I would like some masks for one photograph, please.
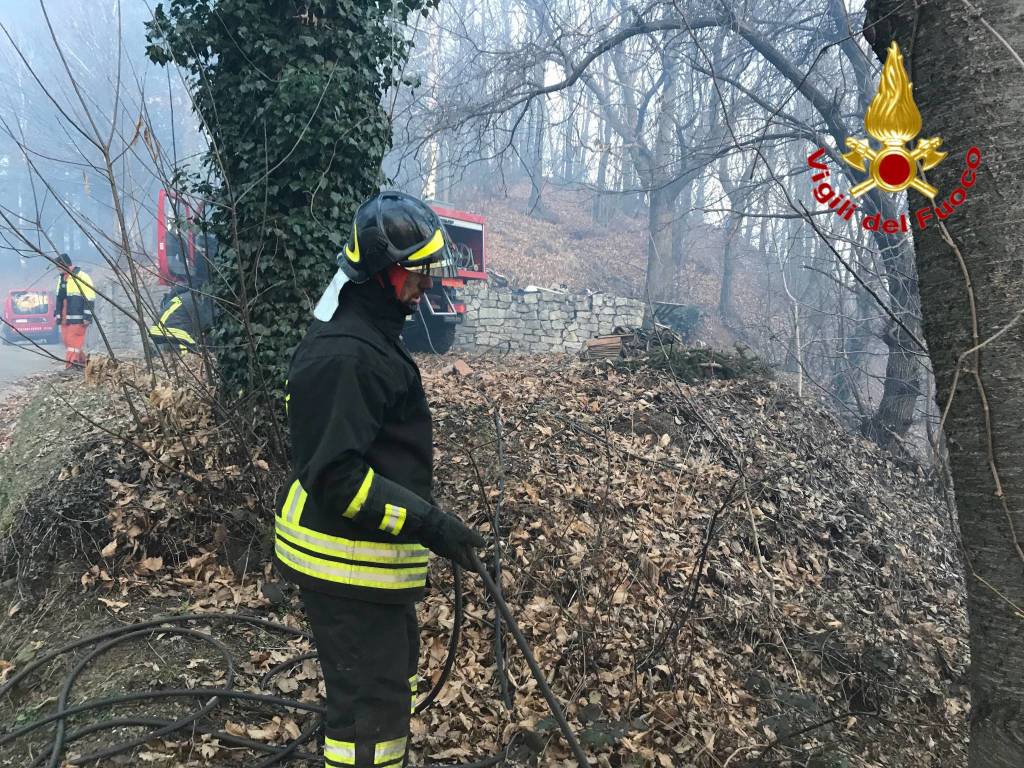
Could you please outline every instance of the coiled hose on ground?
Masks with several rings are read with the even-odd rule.
[[[242,623],[312,640],[310,633],[259,617],[233,613],[194,613],[162,617],[106,631],[72,642],[48,653],[22,668],[0,687],[0,699],[27,676],[65,654],[86,647],[92,647],[65,676],[54,712],[0,736],[0,748],[55,723],[55,732],[48,750],[40,754],[27,768],[58,768],[67,745],[97,732],[124,727],[148,727],[153,731],[76,758],[75,763],[85,765],[133,750],[151,740],[187,730],[195,734],[209,734],[225,745],[247,748],[267,755],[255,768],[268,768],[296,759],[319,760],[320,756],[300,749],[320,732],[324,706],[294,699],[234,690],[235,662],[226,645],[208,634],[176,625],[194,621]],[[209,644],[222,656],[226,668],[224,687],[169,689],[135,692],[68,706],[70,695],[77,679],[90,664],[117,645],[158,633],[183,635]],[[271,745],[218,730],[198,722],[222,701],[229,699],[254,702],[312,712],[322,715],[284,747]],[[523,654],[581,768],[589,768],[589,763],[499,590],[474,552],[473,563]],[[196,698],[202,703],[196,710],[176,720],[147,717],[112,718],[68,732],[66,718],[86,712],[101,711],[124,703],[170,698]],[[417,714],[430,707],[448,680],[456,658],[464,612],[460,569],[453,564],[455,617],[446,660],[437,682],[415,709]],[[498,754],[475,762],[452,765],[427,764],[420,768],[488,768],[507,759],[508,746]],[[261,677],[260,685],[265,689],[276,674],[316,655],[308,652],[276,665]]]

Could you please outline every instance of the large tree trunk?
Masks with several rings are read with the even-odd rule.
[[[887,329],[883,337],[888,353],[883,391],[877,410],[862,426],[862,431],[865,436],[883,447],[899,450],[898,439],[908,432],[913,422],[915,406],[919,395],[918,384],[920,380],[921,366],[911,336],[897,324],[892,323]]]
[[[736,256],[734,247],[736,239],[743,221],[743,212],[747,209],[751,194],[751,186],[745,181],[746,186],[735,185],[730,177],[726,158],[721,158],[717,165],[719,178],[728,199],[730,211],[726,216],[724,226],[723,263],[719,297],[718,311],[720,320],[727,326],[734,324],[735,318],[732,311],[732,293]],[[753,158],[740,176],[742,180],[749,179],[756,158]]]
[[[1024,107],[1024,76],[1019,61],[963,2],[935,0],[920,8],[915,21],[913,5],[893,0],[867,0],[868,26],[875,22],[872,45],[881,57],[894,36],[904,52],[924,126],[921,137],[940,135],[949,156],[928,174],[941,202],[961,183],[968,148],[978,146],[982,158],[975,185],[967,190],[967,198],[944,223],[952,242],[947,242],[935,216],[926,229],[914,231],[925,333],[934,368],[939,408],[944,409],[956,380],[956,392],[944,426],[966,559],[971,658],[970,681],[972,696],[970,761],[971,768],[1019,768],[1024,765],[1024,556],[1018,543],[1024,536],[1024,338],[1020,324],[995,338],[1021,311],[1024,282],[1020,261],[1024,238],[1017,222],[1024,177],[1019,148]],[[1024,50],[1024,28],[1017,0],[988,0],[982,11],[985,20],[1016,51]],[[927,201],[911,191],[911,211],[923,207]],[[991,338],[979,352],[966,355],[956,378],[959,357]]]
[[[650,191],[648,226],[648,260],[644,299],[649,303],[645,309],[644,325],[650,324],[650,301],[671,301],[675,283],[676,271],[674,234],[675,202],[681,189],[680,181],[669,178],[674,167],[672,154],[676,144],[674,130],[674,111],[676,107],[677,75],[668,58],[664,56],[663,61],[667,67],[663,78],[664,84],[661,93],[656,137],[645,184]]]
[[[888,354],[883,392],[876,411],[862,426],[863,434],[883,447],[900,450],[899,439],[906,435],[913,423],[916,403],[921,391],[920,384],[924,371],[922,356],[923,351],[914,339],[920,337],[920,303],[915,265],[910,240],[878,234],[875,239],[881,251],[881,256],[885,269],[889,308],[899,318],[900,324],[890,320],[883,335]],[[865,201],[865,211],[879,210],[886,219],[897,219],[897,206],[882,192],[874,199],[881,204],[873,207],[870,200]]]
[[[544,152],[545,128],[549,120],[544,96],[531,101],[530,109],[533,117],[531,143],[531,151],[526,160],[526,168],[531,187],[526,213],[532,217],[544,219],[549,217],[543,201]],[[544,3],[535,2],[530,5],[534,13],[538,29],[546,29],[548,9]],[[533,82],[537,87],[543,86],[545,75],[545,65],[541,59],[534,65]],[[552,157],[552,164],[557,168],[557,161]]]
[[[543,99],[538,99],[531,106],[533,118],[530,152],[528,159],[527,174],[529,178],[531,189],[527,205],[527,212],[531,217],[542,218],[546,215],[542,200],[544,127],[547,119]]]
[[[648,302],[655,301],[669,301],[675,282],[676,264],[673,257],[673,228],[675,191],[662,188],[651,192],[648,221],[648,262],[646,277],[644,300]],[[650,311],[647,307],[645,314]]]
[[[690,178],[680,189],[680,193],[675,202],[675,214],[673,224],[673,240],[675,245],[674,264],[675,276],[673,286],[674,301],[679,301],[682,295],[680,281],[680,275],[685,264],[687,237],[690,225],[690,214],[693,203],[693,189],[695,182],[695,178]]]
[[[868,360],[868,343],[871,333],[872,318],[877,312],[877,307],[865,289],[850,279],[846,284],[850,285],[854,292],[852,303],[852,319],[846,315],[845,309],[840,311],[839,324],[839,355],[836,360],[832,380],[832,390],[837,400],[859,414],[861,420],[867,419],[867,415],[864,402],[860,395],[865,377],[863,367]]]

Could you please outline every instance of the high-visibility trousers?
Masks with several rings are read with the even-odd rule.
[[[86,361],[85,347],[86,329],[85,324],[78,324],[62,323],[60,327],[62,340],[65,347],[65,369],[71,368],[77,364],[84,365]]]
[[[400,768],[405,765],[408,748],[409,722],[416,698],[419,631],[414,604],[378,604],[302,589],[301,595],[314,637],[325,682],[327,701],[325,724],[325,768]]]

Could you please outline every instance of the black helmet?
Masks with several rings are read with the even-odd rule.
[[[421,200],[400,191],[383,191],[361,205],[355,214],[351,236],[337,259],[340,267],[352,282],[363,282],[394,263],[409,269],[443,266],[451,261],[447,234],[437,214]]]
[[[56,259],[57,264],[65,266],[72,266],[72,261],[67,253],[61,253]]]

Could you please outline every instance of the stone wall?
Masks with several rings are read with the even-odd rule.
[[[116,355],[139,356],[143,354],[141,338],[138,325],[107,299],[97,295],[94,308],[96,323],[101,327]],[[113,280],[96,282],[98,291],[115,302],[119,306],[131,310],[134,315],[134,302],[127,294],[120,282]],[[106,355],[107,351],[102,337],[95,325],[89,331],[85,346],[89,353]],[[151,293],[157,307],[161,296],[158,288],[151,288]]]
[[[453,349],[471,352],[483,352],[490,348],[510,346],[511,351],[522,353],[576,353],[582,349],[584,341],[598,335],[610,333],[618,326],[640,326],[643,316],[643,303],[638,300],[602,294],[576,295],[543,290],[525,291],[471,284],[458,295],[468,305],[465,320],[457,329]],[[103,298],[97,296],[95,313],[116,354],[133,356],[143,354],[137,325]],[[117,280],[97,284],[98,289],[122,306],[132,308],[133,304]],[[86,346],[91,353],[105,354],[105,345],[94,326],[89,333]],[[162,288],[153,288],[151,301],[159,307]]]
[[[517,290],[472,284],[460,292],[460,297],[467,305],[466,318],[456,331],[454,348],[472,352],[482,352],[493,347],[510,345],[511,351],[525,353],[579,352],[585,341],[598,335],[611,333],[616,326],[639,326],[643,320],[643,301],[604,294],[576,295],[544,290]]]

